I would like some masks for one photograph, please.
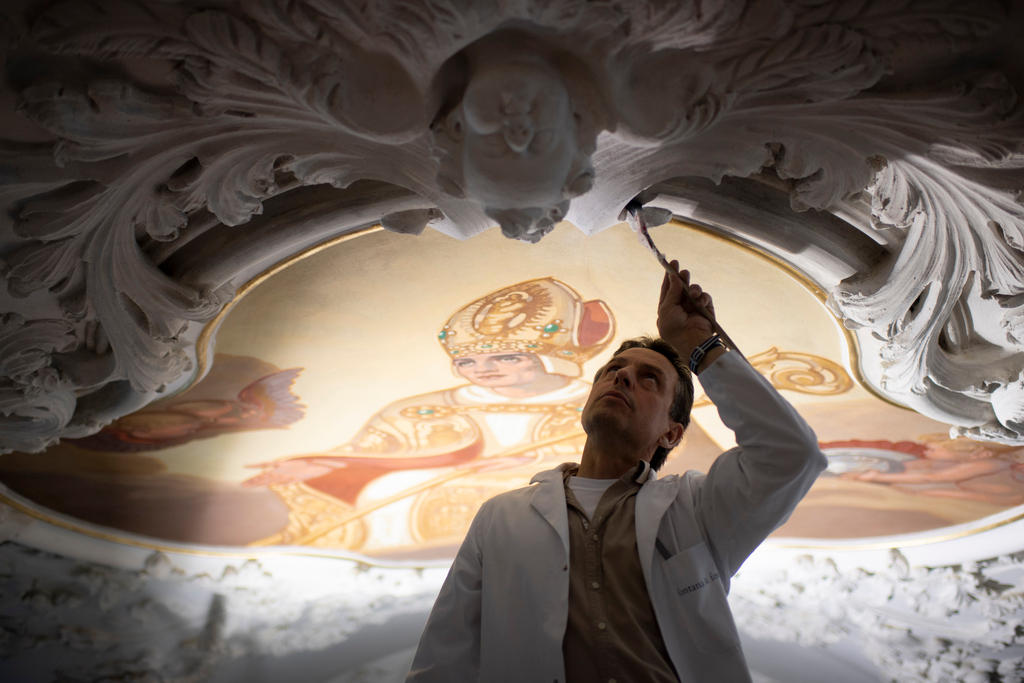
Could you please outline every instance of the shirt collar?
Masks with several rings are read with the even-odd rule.
[[[656,478],[656,474],[652,469],[648,461],[641,460],[631,474],[632,481],[642,485],[650,479]]]

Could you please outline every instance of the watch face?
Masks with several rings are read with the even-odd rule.
[[[871,470],[886,473],[895,473],[905,471],[904,461],[916,459],[908,453],[878,448],[854,447],[840,447],[836,448],[824,448],[823,453],[828,457],[828,465],[825,475],[838,475],[849,472],[863,472]]]

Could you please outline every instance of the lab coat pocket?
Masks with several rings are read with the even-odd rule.
[[[739,644],[738,634],[729,610],[724,587],[716,565],[707,546],[702,542],[682,550],[665,560],[667,573],[674,591],[673,598],[692,640],[701,652],[718,652],[737,648]]]

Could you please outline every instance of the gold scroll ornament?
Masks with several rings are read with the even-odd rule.
[[[766,377],[775,388],[820,396],[838,395],[849,391],[853,386],[853,380],[843,367],[830,359],[812,354],[790,351],[780,351],[774,347],[770,348],[747,359],[760,374]],[[711,405],[711,401],[706,395],[693,403],[695,408]]]

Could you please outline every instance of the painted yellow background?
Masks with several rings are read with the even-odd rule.
[[[253,473],[246,465],[293,454],[327,449],[348,440],[377,409],[399,398],[465,383],[453,374],[435,335],[449,315],[476,297],[520,281],[552,275],[578,290],[585,299],[604,299],[616,316],[617,340],[655,331],[655,309],[663,272],[625,224],[588,238],[569,224],[562,224],[538,246],[510,241],[494,229],[463,243],[431,230],[416,238],[378,230],[314,255],[272,277],[238,302],[216,334],[216,352],[253,356],[282,368],[304,367],[293,389],[307,407],[305,418],[287,430],[238,433],[218,436],[201,448],[189,444],[153,453],[173,471],[240,481]],[[835,358],[846,357],[840,329],[819,300],[802,285],[769,262],[730,243],[694,229],[669,224],[651,231],[663,250],[692,269],[693,278],[713,294],[720,321],[748,355],[775,346]],[[732,434],[719,427],[714,409],[702,409],[696,416],[723,446],[729,446]],[[611,352],[587,364],[584,375],[588,378]],[[216,447],[216,464],[209,462],[208,449]],[[810,398],[794,394],[795,404]]]

